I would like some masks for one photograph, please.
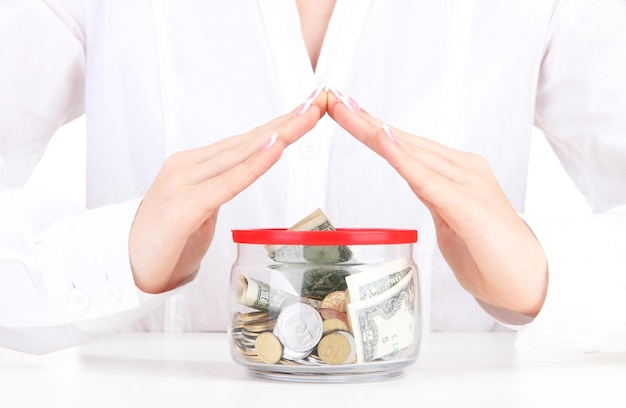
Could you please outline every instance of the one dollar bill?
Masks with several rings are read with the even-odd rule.
[[[352,289],[349,285],[350,299],[347,308],[350,324],[356,341],[357,357],[357,363],[365,363],[381,358],[391,358],[398,355],[401,351],[415,344],[416,332],[418,324],[416,312],[418,305],[417,289],[418,285],[415,269],[411,268],[398,282],[387,290],[375,296],[367,296],[362,300],[352,299]],[[380,287],[380,280],[375,280],[376,284],[369,288]],[[388,281],[394,281],[395,277],[390,277]],[[359,293],[368,293],[368,291],[355,291]]]
[[[346,277],[346,284],[350,294],[351,301],[359,301],[380,295],[389,290],[401,281],[405,276],[413,271],[413,265],[405,258],[398,259],[380,264],[376,268],[351,275]]]

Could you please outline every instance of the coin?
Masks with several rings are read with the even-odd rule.
[[[356,346],[354,338],[352,335],[344,331],[337,331],[324,336],[319,343],[317,349],[320,359],[329,365],[338,365],[352,363],[356,357]]]
[[[345,295],[345,291],[341,290],[339,291],[335,291],[330,293],[324,297],[320,306],[322,308],[328,308],[340,311],[341,312],[346,312]]]
[[[283,347],[280,341],[272,332],[267,331],[262,333],[257,337],[255,345],[255,349],[257,353],[259,358],[264,362],[268,364],[274,364],[278,362],[282,356],[283,352]]]
[[[308,365],[312,365],[319,366],[327,364],[325,363],[324,363],[318,355],[310,354],[311,355],[307,356],[305,360],[308,364]]]
[[[270,331],[274,329],[275,323],[275,319],[260,319],[259,321],[244,323],[242,327],[244,331],[245,330],[249,332],[259,332]]]
[[[301,360],[306,357],[308,356],[311,351],[312,350],[299,351],[295,351],[287,347],[283,347],[283,359],[285,359],[291,361],[297,361]]]
[[[255,341],[257,337],[259,334],[259,332],[250,332],[244,329],[242,329],[241,334],[243,339],[245,339],[251,341]]]
[[[243,356],[246,361],[253,363],[262,363],[263,361],[256,355],[246,355],[244,354]]]
[[[349,328],[349,322],[347,314],[343,312],[338,311],[334,309],[326,308],[322,308],[318,309],[318,311],[323,320],[332,319],[334,319],[333,318],[342,320]]]
[[[251,322],[259,320],[265,318],[269,317],[269,312],[267,311],[256,311],[254,312],[245,313],[243,314],[239,313],[235,315],[235,319],[239,322]]]
[[[243,326],[244,323],[242,322],[237,321],[233,321],[230,327],[232,333],[233,332],[240,331]]]
[[[301,366],[303,362],[299,361],[294,361],[289,359],[283,358],[277,363],[279,364],[289,366]]]
[[[332,319],[327,319],[323,321],[323,334],[326,335],[333,332],[338,331],[348,331],[348,327],[346,323],[345,323],[341,320],[337,318],[330,318]]]
[[[345,305],[347,305],[351,302],[350,295],[349,289],[347,289],[344,291],[345,301]]]
[[[243,355],[248,356],[256,355],[256,354],[255,350],[251,347],[246,346],[237,341],[233,341],[233,344],[238,351]]]
[[[303,303],[296,303],[284,307],[278,317],[273,332],[278,338],[285,348],[298,353],[308,352],[314,348],[320,340],[323,333],[323,323],[321,317],[315,308]]]

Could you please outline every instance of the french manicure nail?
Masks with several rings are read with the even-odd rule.
[[[263,146],[261,150],[263,151],[267,151],[268,150],[276,143],[277,137],[277,133],[273,133],[268,140]]]
[[[387,124],[388,123],[383,123],[383,125],[382,127],[385,134],[389,140],[395,144],[397,144],[397,140],[394,134],[391,129]]]
[[[332,93],[352,112],[358,115],[360,108],[358,104],[354,99],[350,97],[345,95],[335,88],[331,88],[330,91]]]
[[[347,98],[349,106],[350,109],[353,113],[358,114],[360,110],[360,106],[358,104],[352,97],[348,96],[347,97]]]
[[[299,116],[303,114],[308,110],[315,100],[323,90],[323,87],[318,87],[296,111],[294,116]]]

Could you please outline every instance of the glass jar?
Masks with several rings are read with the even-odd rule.
[[[284,229],[233,230],[233,240],[238,246],[238,255],[231,272],[230,313],[232,320],[227,330],[232,358],[247,369],[250,375],[282,380],[347,382],[376,380],[400,375],[406,366],[415,362],[419,353],[422,331],[421,300],[418,268],[413,259],[413,246],[417,239],[417,231],[394,229],[338,229],[331,231],[295,231]]]

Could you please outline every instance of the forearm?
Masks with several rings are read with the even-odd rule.
[[[626,207],[622,206],[606,213],[587,216],[539,217],[525,217],[545,249],[548,260],[549,280],[547,295],[542,309],[534,319],[508,310],[493,308],[479,302],[488,313],[505,325],[519,332],[518,344],[523,346],[567,348],[582,351],[626,351],[626,249]]]

